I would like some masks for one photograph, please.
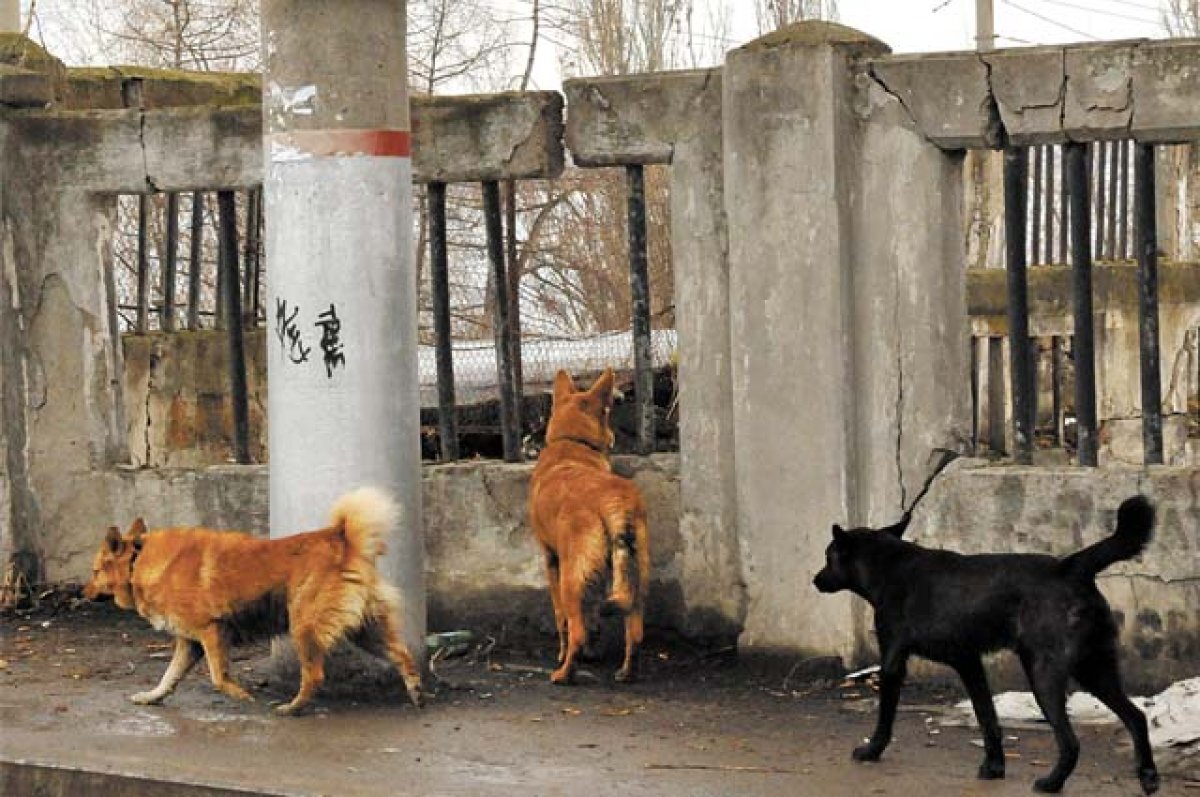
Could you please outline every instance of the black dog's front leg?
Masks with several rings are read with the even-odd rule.
[[[882,753],[890,741],[901,688],[906,675],[906,667],[907,653],[897,652],[885,655],[881,670],[880,697],[879,713],[876,727],[871,737],[866,743],[854,749],[852,756],[857,761],[878,761]]]

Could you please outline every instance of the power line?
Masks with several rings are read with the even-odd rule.
[[[1151,11],[1156,13],[1160,13],[1164,10],[1159,5],[1148,5],[1143,3],[1133,2],[1130,0],[1103,0],[1106,2],[1122,5],[1143,10]]]
[[[1091,35],[1033,11],[1009,0],[1000,0],[1006,5],[1053,25],[1090,40],[1099,41],[1098,37]]]
[[[1063,0],[1043,0],[1045,2],[1061,6],[1095,13],[1121,19],[1154,25],[1159,24],[1159,20],[1150,20],[1143,17],[1137,17],[1103,9],[1089,6],[1081,5]]]
[[[931,14],[935,14],[939,12],[955,1],[953,0],[942,0],[938,5],[931,10]]]

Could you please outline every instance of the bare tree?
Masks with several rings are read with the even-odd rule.
[[[1163,26],[1171,37],[1195,37],[1200,36],[1200,0],[1165,0],[1162,11]]]
[[[754,0],[756,17],[760,34],[764,34],[797,22],[808,20],[838,20],[837,0]]]

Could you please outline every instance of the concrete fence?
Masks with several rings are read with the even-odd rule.
[[[864,606],[844,596],[818,596],[810,586],[833,522],[875,525],[898,517],[926,480],[932,451],[971,449],[972,435],[971,305],[987,292],[964,267],[964,150],[1124,138],[1152,144],[1193,141],[1200,129],[1200,42],[1127,43],[974,54],[891,55],[883,43],[841,26],[806,22],[733,50],[720,69],[568,81],[564,139],[560,141],[562,97],[543,94],[415,101],[414,172],[428,181],[496,180],[557,173],[567,152],[580,167],[669,164],[681,407],[679,455],[632,465],[653,503],[656,622],[694,636],[737,640],[744,650],[868,659],[872,642]],[[0,37],[0,523],[0,556],[33,580],[64,581],[83,578],[92,544],[107,525],[142,513],[154,524],[197,523],[265,529],[265,479],[260,468],[135,470],[131,449],[161,435],[154,411],[135,416],[125,394],[146,365],[125,366],[109,263],[116,194],[254,187],[262,178],[262,119],[256,82],[244,76],[68,69],[19,36]],[[1177,467],[1029,468],[973,463],[939,479],[913,525],[918,541],[960,549],[1067,551],[1106,532],[1119,499],[1137,490],[1149,493],[1165,508],[1156,545],[1141,563],[1115,569],[1101,584],[1121,614],[1125,652],[1136,678],[1155,681],[1195,671],[1200,631],[1200,479],[1193,459]],[[549,610],[537,601],[537,560],[523,528],[525,466],[474,464],[428,468],[424,478],[431,619],[438,625],[543,626]],[[1179,317],[1163,312],[1162,360],[1173,363],[1200,296],[1183,292]],[[124,107],[130,82],[140,85],[140,106]],[[1106,377],[1109,396],[1129,392]],[[1186,284],[1196,266],[1180,264]]]

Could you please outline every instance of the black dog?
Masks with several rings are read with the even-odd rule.
[[[1139,780],[1146,795],[1158,790],[1159,780],[1150,747],[1145,716],[1125,695],[1118,666],[1115,623],[1107,603],[1095,585],[1095,576],[1111,564],[1137,556],[1150,540],[1155,511],[1148,500],[1138,495],[1120,504],[1115,534],[1064,559],[1043,555],[1003,554],[967,555],[928,549],[900,540],[910,516],[883,530],[833,528],[833,540],[826,550],[826,564],[813,583],[826,594],[848,589],[872,604],[881,658],[881,685],[878,723],[869,741],[854,750],[855,761],[876,761],[889,743],[908,656],[914,654],[954,667],[964,683],[984,736],[985,754],[979,778],[1003,778],[1005,765],[1001,734],[981,658],[984,653],[1006,648],[1017,652],[1041,710],[1054,731],[1059,753],[1053,771],[1035,782],[1035,791],[1058,792],[1077,764],[1079,744],[1066,715],[1068,678],[1072,677],[1119,716],[1133,738]]]

